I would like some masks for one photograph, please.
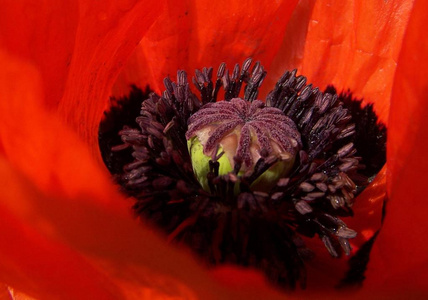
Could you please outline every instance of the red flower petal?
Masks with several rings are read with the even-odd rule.
[[[76,40],[67,83],[65,93],[60,103],[59,114],[65,119],[68,124],[72,125],[89,144],[94,153],[98,154],[98,142],[97,131],[102,114],[108,100],[111,88],[121,68],[140,40],[161,11],[163,1],[153,0],[145,1],[112,1],[100,3],[96,1],[81,1],[79,9],[81,18],[76,33]]]
[[[96,153],[96,135],[98,122],[110,89],[122,65],[156,16],[161,1],[150,3],[122,1],[101,5],[82,0],[80,5],[48,3],[44,6],[9,2],[2,6],[9,12],[0,21],[0,46],[35,65],[40,74],[26,64],[19,64],[6,54],[0,54],[0,80],[2,84],[0,108],[0,176],[7,185],[1,185],[2,199],[0,213],[2,232],[9,242],[0,244],[0,279],[40,298],[64,296],[97,298],[115,296],[133,298],[179,295],[190,298],[196,295],[202,298],[275,297],[279,295],[260,283],[260,276],[232,269],[244,284],[226,289],[218,285],[188,256],[166,245],[149,229],[139,226],[129,217],[125,201],[115,191],[104,171],[100,169],[80,137],[90,144],[92,152]],[[424,13],[428,6],[419,0],[412,15],[402,53],[399,58],[392,105],[388,160],[389,168],[390,199],[385,226],[376,244],[365,292],[384,287],[383,294],[408,288],[424,294],[425,274],[413,274],[428,267],[427,246],[422,238],[427,232],[424,216],[424,176],[428,168],[426,161],[428,135],[422,126],[422,118],[428,111],[423,70],[427,57],[427,43],[418,33],[424,24]],[[313,9],[300,6],[295,22],[311,18],[302,65],[310,80],[319,85],[334,83],[340,88],[352,88],[356,94],[376,103],[376,107],[385,121],[393,76],[403,34],[412,2],[378,0],[369,2],[317,1]],[[277,48],[284,49],[285,42],[278,38],[284,31],[293,6],[284,1],[266,8],[251,2],[246,8],[217,4],[198,4],[189,7],[189,18],[185,13],[186,5],[168,11],[140,45],[146,45],[142,59],[153,59],[151,73],[158,84],[166,73],[174,74],[177,67],[189,69],[222,61],[227,51],[231,63],[251,55],[269,65]],[[183,49],[178,32],[190,47],[163,62],[162,58],[173,49]],[[294,24],[285,36],[295,36],[297,44],[302,45],[304,29],[294,34]],[[226,17],[232,10],[241,23],[227,22]],[[74,127],[79,137],[63,124],[63,120]],[[202,10],[205,18],[193,17],[196,10]],[[225,40],[215,40],[216,33],[221,32]],[[290,53],[281,52],[278,57],[293,57]],[[232,46],[218,51],[217,44]],[[255,18],[255,22],[248,22],[248,14]],[[60,115],[52,113],[58,106]],[[224,19],[212,18],[214,13]],[[192,28],[199,28],[194,32],[187,32]],[[322,65],[328,57],[328,66]]]
[[[300,64],[300,59],[294,59],[296,64],[291,67],[298,68],[300,73],[308,77],[308,81],[323,89],[329,84],[334,84],[339,91],[343,89],[350,89],[356,97],[364,97],[366,102],[374,102],[376,110],[382,120],[386,123],[389,109],[389,102],[395,70],[405,28],[413,1],[356,0],[352,1],[330,0],[316,1],[312,11],[310,6],[301,8],[298,12],[302,18],[292,18],[297,24],[289,24],[293,28],[299,28],[301,20],[305,20],[310,12],[311,13],[307,34],[304,29],[293,31],[287,31],[286,41],[295,38],[298,48],[292,53],[299,58],[303,57]],[[273,72],[278,73],[283,71],[285,66],[291,68],[286,60],[283,64],[276,62]],[[304,50],[300,41],[305,38]],[[283,50],[288,44],[284,44]]]
[[[24,60],[33,62],[39,71],[42,78],[42,85],[45,95],[44,104],[52,108],[56,107],[63,95],[75,44],[75,38],[79,20],[79,5],[78,1],[61,1],[49,0],[42,3],[31,1],[15,1],[11,0],[2,2],[2,16],[0,19],[0,46]]]
[[[51,228],[52,224],[46,223],[42,216],[35,216],[27,212],[35,208],[30,204],[40,204],[41,195],[32,187],[31,183],[25,180],[10,168],[2,158],[0,164],[0,172],[2,180],[1,193],[3,198],[10,201],[2,201],[0,223],[3,241],[0,245],[0,254],[2,258],[0,265],[0,280],[40,299],[45,299],[55,297],[63,298],[65,296],[76,299],[101,297],[107,299],[113,299],[122,293],[113,282],[95,268],[82,257],[65,245],[51,240],[39,232],[41,226],[46,231],[55,231],[55,228]],[[21,212],[23,216],[17,216],[13,209]],[[31,217],[32,221],[27,219]]]
[[[43,4],[35,4],[30,1],[8,2],[4,8],[8,13],[3,13],[0,25],[2,32],[2,46],[17,55],[33,62],[41,72],[46,105],[59,111],[59,115],[79,133],[89,144],[94,154],[98,155],[97,138],[97,130],[102,113],[109,97],[111,87],[121,68],[147,30],[162,10],[163,2],[158,0],[140,1],[129,0],[100,2],[80,0],[82,1],[71,4],[49,1]]]
[[[281,299],[280,293],[271,290],[267,285],[259,284],[260,288],[249,288],[243,289],[242,285],[225,287],[219,284],[190,255],[165,242],[157,232],[145,225],[138,224],[130,215],[128,203],[116,190],[107,174],[99,168],[83,142],[53,114],[45,111],[41,104],[42,98],[39,73],[32,67],[0,52],[0,81],[3,85],[0,91],[0,98],[9,100],[0,102],[0,177],[3,183],[0,187],[0,224],[3,241],[0,245],[0,281],[38,299],[170,299],[231,299],[267,296],[271,299]],[[244,285],[249,276],[243,276]]]
[[[268,92],[272,90],[278,80],[286,70],[292,70],[298,68],[300,69],[303,58],[304,59],[303,55],[309,23],[312,13],[313,7],[317,1],[307,0],[300,0],[295,9],[286,28],[285,36],[281,37],[282,43],[278,52],[275,56],[270,68],[267,70],[268,74],[262,87],[261,95],[267,95]]]
[[[410,19],[399,58],[392,95],[388,144],[388,188],[390,201],[387,203],[385,223],[376,243],[369,267],[369,279],[366,284],[368,288],[378,289],[398,297],[405,296],[409,298],[427,296],[428,292],[426,283],[428,279],[428,244],[426,240],[428,229],[426,218],[428,206],[426,200],[426,183],[428,168],[428,132],[425,124],[428,113],[426,70],[428,59],[428,40],[421,36],[421,30],[426,25],[428,5],[425,1],[416,1]]]
[[[2,181],[1,190],[1,224],[3,240],[0,249],[2,260],[0,271],[1,280],[36,295],[50,295],[69,294],[78,298],[87,295],[115,295],[117,289],[108,287],[111,283],[83,259],[74,253],[69,248],[52,241],[40,234],[41,228],[49,233],[55,232],[55,227],[32,211],[40,209],[38,201],[45,197],[34,187],[34,183],[51,194],[57,192],[64,197],[75,190],[76,186],[85,189],[78,180],[72,180],[73,171],[78,171],[79,165],[75,164],[76,170],[70,169],[59,178],[57,168],[61,168],[70,152],[58,155],[58,149],[74,148],[63,135],[68,132],[61,129],[61,123],[52,121],[40,108],[41,96],[40,80],[35,69],[17,61],[0,52],[0,81],[3,85],[0,91],[1,98],[9,101],[1,101],[1,122],[0,126],[1,164],[0,169]],[[11,165],[25,173],[32,182],[26,180],[10,167]],[[75,158],[83,158],[83,163],[89,162],[84,158],[86,150],[81,153],[77,150]],[[87,171],[92,168],[87,165],[80,165],[80,171]],[[63,163],[55,166],[53,162],[57,159],[64,159]],[[4,161],[6,156],[10,162]],[[54,184],[60,185],[53,189]]]
[[[119,195],[106,174],[98,168],[84,144],[53,115],[44,111],[39,104],[42,98],[39,77],[35,69],[0,52],[0,82],[5,85],[0,90],[0,98],[10,100],[1,102],[0,135],[1,139],[0,170],[1,185],[0,222],[3,241],[0,245],[0,280],[38,299],[122,299],[135,299],[164,297],[193,299],[196,295],[207,300],[214,290],[225,295],[231,293],[217,286],[192,258],[162,241],[151,229],[137,223],[129,214],[127,202]]]
[[[148,84],[158,92],[163,90],[162,79],[168,75],[175,77],[177,69],[187,70],[190,74],[195,68],[199,68],[212,66],[216,69],[219,64],[225,60],[231,70],[236,62],[242,63],[244,59],[251,56],[258,60],[262,61],[265,67],[269,66],[278,50],[281,42],[278,37],[283,35],[289,19],[298,0],[286,1],[274,1],[266,5],[257,0],[242,2],[223,1],[208,1],[182,2],[178,3],[171,0],[166,10],[150,29],[141,42],[133,58],[124,70],[123,76],[116,87],[116,95],[120,96],[127,92],[127,85],[134,83],[141,85]]]

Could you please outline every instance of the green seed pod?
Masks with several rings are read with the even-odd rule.
[[[207,175],[210,171],[210,160],[219,162],[218,176],[222,176],[235,171],[237,162],[240,166],[236,175],[238,179],[235,188],[235,193],[240,192],[240,180],[246,176],[252,177],[249,185],[252,191],[269,191],[281,177],[285,177],[292,169],[297,151],[301,145],[300,136],[293,121],[284,115],[281,110],[266,106],[260,101],[256,100],[251,102],[236,98],[229,101],[223,101],[208,104],[203,107],[189,119],[189,128],[186,136],[190,155],[195,176],[205,190],[210,192]],[[273,162],[273,165],[267,164],[268,169],[260,174],[256,174],[257,178],[253,176],[254,168],[260,159]]]
[[[207,176],[210,170],[209,166],[209,162],[212,158],[204,154],[203,147],[198,138],[196,136],[187,141],[187,144],[191,159],[193,170],[197,180],[198,180],[204,190],[209,191],[208,181]],[[223,155],[216,160],[219,162],[219,175],[225,175],[233,170],[231,165],[228,159],[225,155]],[[219,155],[223,152],[223,148],[219,148],[218,152],[215,154]]]

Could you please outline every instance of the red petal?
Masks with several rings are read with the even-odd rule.
[[[66,122],[76,129],[83,138],[88,142],[94,153],[98,153],[98,126],[110,94],[111,88],[123,65],[147,30],[162,10],[163,1],[154,0],[136,1],[111,1],[100,3],[96,1],[82,1],[79,8],[80,18],[76,33],[76,40],[67,83],[65,93],[60,103],[59,112]]]
[[[1,34],[1,45],[12,53],[34,63],[41,73],[46,104],[52,108],[58,108],[61,116],[69,124],[90,144],[93,152],[97,154],[97,128],[113,84],[121,68],[147,30],[162,10],[163,0],[136,1],[131,0],[99,2],[81,0],[79,3],[51,1],[36,4],[31,1],[8,1],[7,5],[2,5],[2,17],[0,22]]]
[[[2,179],[1,192],[3,199],[9,199],[0,203],[1,209],[0,226],[2,230],[2,243],[0,243],[0,254],[2,258],[0,265],[0,281],[5,282],[12,286],[40,299],[45,299],[55,297],[63,298],[67,296],[76,299],[101,297],[107,299],[115,299],[120,293],[117,287],[105,276],[97,270],[82,257],[58,242],[54,242],[39,233],[41,226],[46,231],[55,232],[56,228],[52,228],[52,224],[46,222],[42,216],[27,213],[33,209],[34,199],[27,199],[41,197],[37,190],[33,189],[31,183],[24,180],[11,170],[3,158],[0,162],[0,175]],[[22,212],[24,218],[31,218],[34,220],[23,221],[13,209]]]
[[[42,86],[45,93],[44,103],[50,107],[56,107],[63,94],[69,70],[69,65],[73,55],[73,49],[75,45],[75,40],[76,32],[79,20],[79,3],[76,1],[63,1],[47,0],[42,3],[31,1],[3,1],[0,22],[0,46],[10,52],[26,61],[31,61],[38,69],[42,78]]]
[[[301,67],[302,60],[304,59],[303,54],[306,41],[306,37],[310,19],[312,15],[313,6],[315,5],[316,1],[308,0],[301,0],[297,5],[288,23],[284,37],[277,36],[282,39],[282,43],[270,67],[266,78],[262,86],[262,97],[272,90],[278,80],[285,71]]]
[[[0,150],[1,158],[0,177],[6,185],[1,186],[2,198],[0,216],[2,223],[2,234],[9,239],[0,246],[2,261],[0,269],[0,279],[38,298],[94,298],[125,297],[131,299],[152,298],[156,296],[193,298],[195,293],[201,298],[236,298],[236,292],[222,289],[188,256],[165,244],[150,230],[137,225],[129,216],[126,203],[116,192],[109,179],[92,159],[86,145],[52,113],[45,111],[41,103],[45,103],[42,84],[47,80],[39,61],[31,60],[42,70],[41,75],[32,67],[16,61],[14,57],[1,53],[0,58],[1,99],[8,99],[0,103]],[[72,125],[79,120],[84,124],[90,116],[94,116],[102,96],[97,95],[95,91],[107,86],[116,65],[109,60],[110,72],[99,71],[102,58],[94,57],[84,45],[86,33],[80,25],[75,47],[78,51],[73,58],[83,65],[73,67],[82,73],[78,79],[72,65],[68,84],[71,86],[59,108]],[[92,18],[83,4],[81,11],[83,18],[80,24],[91,25],[85,18]],[[76,129],[80,134],[85,133],[87,128],[83,126]],[[96,36],[97,29],[89,27],[88,32]],[[127,29],[119,26],[117,34]],[[93,95],[95,103],[87,101]],[[24,44],[21,49],[26,49],[29,44]],[[87,135],[95,136],[96,130]],[[6,45],[9,52],[15,50]],[[74,119],[81,114],[83,119]],[[101,51],[97,43],[95,50]],[[244,291],[240,295],[250,295]],[[74,109],[65,112],[66,108]],[[23,57],[18,50],[17,55]],[[85,50],[88,57],[84,57]]]
[[[428,170],[428,132],[426,128],[426,118],[428,111],[426,70],[428,66],[428,39],[421,38],[427,20],[428,2],[416,0],[410,19],[399,58],[392,96],[388,142],[388,188],[390,200],[387,205],[385,223],[376,243],[369,267],[369,279],[366,284],[368,288],[376,287],[397,297],[404,296],[409,298],[428,295],[427,283],[428,277],[428,245],[426,238],[428,231],[427,221],[426,182]]]
[[[363,97],[368,102],[375,102],[375,108],[382,120],[386,123],[389,106],[389,102],[396,65],[403,35],[413,1],[407,1],[397,0],[393,1],[375,0],[370,1],[362,0],[347,1],[335,0],[316,1],[310,17],[304,50],[302,64],[297,59],[295,67],[299,68],[300,73],[308,77],[308,81],[323,89],[329,84],[334,84],[339,90],[350,89],[358,97]],[[288,39],[297,37],[298,41],[303,38],[303,33],[291,32]],[[307,18],[308,8],[301,13],[304,21]],[[295,55],[301,56],[301,49],[299,45]],[[298,25],[302,19],[293,19]],[[284,68],[281,64],[274,68]],[[293,28],[299,26],[292,24]],[[284,63],[289,69],[289,64]],[[305,22],[301,26],[306,27]]]
[[[159,294],[177,293],[183,295],[193,294],[189,289],[177,280],[170,277],[180,273],[177,277],[192,278],[192,272],[201,272],[193,261],[165,245],[149,230],[143,228],[130,218],[125,199],[118,195],[110,180],[92,159],[85,145],[51,113],[46,112],[40,104],[42,100],[40,77],[35,69],[0,51],[0,79],[1,85],[0,98],[8,101],[0,101],[0,177],[2,181],[1,189],[0,216],[2,241],[0,245],[0,280],[40,299],[64,298],[73,299],[105,299],[127,297],[132,299],[142,295],[155,296]],[[174,266],[178,261],[182,266]],[[132,280],[125,276],[135,276]]]
[[[0,138],[2,149],[0,156],[1,199],[0,206],[0,227],[3,240],[0,244],[0,280],[32,296],[42,299],[118,299],[122,298],[135,299],[173,296],[191,298],[197,293],[204,299],[216,286],[192,259],[161,241],[152,231],[137,224],[129,215],[126,201],[118,195],[105,173],[98,169],[84,145],[78,138],[52,115],[44,111],[40,105],[41,97],[38,75],[34,68],[17,61],[12,57],[0,53],[0,81],[2,85],[0,97],[9,101],[0,101]]]
[[[351,245],[355,246],[356,250],[369,240],[381,228],[382,222],[383,206],[386,199],[386,166],[377,174],[375,179],[357,198],[353,207],[354,216],[349,218],[343,218],[349,228],[356,230],[359,233],[356,238],[351,240]]]
[[[232,68],[236,62],[242,63],[245,58],[250,57],[261,61],[268,68],[282,41],[278,37],[283,35],[289,19],[297,1],[275,1],[265,5],[256,0],[243,2],[220,1],[212,1],[178,2],[170,1],[167,9],[155,23],[143,39],[134,57],[126,68],[121,81],[122,86],[116,89],[120,91],[127,90],[123,87],[124,83],[136,83],[141,86],[148,84],[159,92],[163,89],[162,79],[168,75],[175,77],[177,69],[184,69],[191,75],[195,68],[199,68],[212,66],[216,69],[219,63],[224,62],[228,63],[228,68]]]
[[[269,288],[240,290],[241,286],[225,288],[214,280],[187,254],[171,245],[167,245],[157,232],[134,221],[129,214],[127,201],[120,196],[103,170],[98,169],[84,143],[52,114],[44,110],[40,104],[42,97],[39,76],[35,69],[0,52],[0,80],[2,84],[0,98],[9,100],[0,102],[0,177],[3,183],[0,187],[0,229],[3,240],[0,244],[0,280],[29,295],[41,299],[153,299],[157,298],[212,299],[230,299],[266,296],[278,300],[280,295]]]
[[[84,174],[91,170],[91,166],[71,166],[66,170],[62,170],[63,164],[71,161],[64,158],[66,156],[82,159],[83,164],[87,162],[88,154],[71,146],[77,142],[77,138],[70,144],[58,122],[53,122],[40,110],[41,94],[38,73],[32,67],[14,60],[15,59],[0,52],[0,81],[3,85],[0,90],[1,98],[8,101],[1,101],[0,133],[1,157],[0,178],[2,178],[1,193],[2,197],[1,208],[1,228],[3,240],[0,249],[1,254],[0,281],[4,281],[35,295],[69,295],[76,299],[88,296],[102,295],[107,299],[118,293],[116,288],[105,278],[103,274],[95,270],[90,264],[67,248],[49,240],[38,232],[41,228],[51,234],[55,232],[55,228],[41,216],[34,214],[33,210],[39,209],[38,197],[43,198],[30,181],[25,180],[10,168],[9,162],[5,162],[4,157],[8,157],[11,163],[24,172],[41,188],[53,193],[60,191],[63,196],[73,192],[81,193],[84,186],[78,192],[79,180],[73,180],[74,171],[80,171]],[[73,149],[75,153],[65,151],[64,156],[58,155],[58,149]],[[64,160],[61,164],[54,160],[59,158]],[[66,172],[58,176],[59,170]],[[54,185],[60,185],[54,190]]]

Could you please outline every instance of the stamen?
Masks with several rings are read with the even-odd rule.
[[[151,94],[148,98],[134,89],[132,94],[138,94],[142,102],[139,116],[123,123],[123,128],[114,127],[123,142],[110,140],[106,124],[100,125],[100,144],[107,165],[124,191],[136,199],[134,209],[137,214],[159,226],[175,241],[186,244],[210,264],[232,263],[262,269],[270,280],[286,288],[304,287],[306,278],[304,265],[311,257],[301,238],[318,236],[330,254],[335,257],[351,253],[350,240],[359,233],[347,227],[340,217],[353,215],[352,206],[358,195],[385,162],[386,128],[379,124],[371,106],[361,107],[361,101],[354,102],[350,93],[338,94],[331,86],[323,93],[295,71],[286,71],[264,102],[257,100],[258,91],[267,73],[260,64],[247,58],[241,68],[237,63],[230,74],[224,63],[220,65],[213,83],[213,68],[204,68],[195,72],[193,82],[200,95],[192,94],[185,71],[178,71],[176,82],[168,78],[164,79],[165,89],[162,95]],[[139,106],[132,113],[138,116]]]

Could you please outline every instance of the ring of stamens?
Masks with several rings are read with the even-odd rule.
[[[348,239],[355,237],[356,232],[346,226],[340,217],[352,215],[352,206],[356,193],[369,182],[357,172],[362,168],[361,158],[357,157],[353,138],[356,126],[351,120],[351,115],[335,93],[323,93],[306,82],[306,77],[296,75],[296,71],[284,73],[264,103],[257,100],[258,90],[266,74],[262,66],[257,62],[250,72],[252,61],[248,58],[240,68],[237,64],[230,75],[224,64],[220,64],[216,80],[212,82],[213,68],[207,68],[197,71],[193,80],[201,95],[200,99],[190,91],[185,71],[178,71],[176,83],[165,78],[166,91],[160,96],[153,94],[142,103],[141,116],[136,119],[139,129],[125,128],[120,132],[123,143],[116,150],[132,147],[134,161],[126,166],[118,178],[128,193],[136,198],[135,211],[156,223],[175,239],[184,242],[212,263],[235,263],[262,268],[271,280],[292,287],[299,281],[304,281],[303,255],[299,234],[310,236],[317,234],[333,256],[339,256],[341,251],[349,254],[351,249]],[[242,190],[236,195],[229,187],[234,185],[239,170],[244,170],[243,178],[249,182],[264,172],[280,156],[295,156],[296,162],[290,172],[284,175],[266,192]],[[210,157],[207,179],[212,190],[203,190],[195,177],[185,138],[191,139],[206,128],[206,138],[201,138],[205,154]],[[224,139],[238,129],[240,137],[231,155],[234,172],[222,176],[218,171],[218,148],[227,148]],[[224,101],[216,102],[221,86],[225,90]],[[245,84],[244,99],[238,99],[241,87]]]

